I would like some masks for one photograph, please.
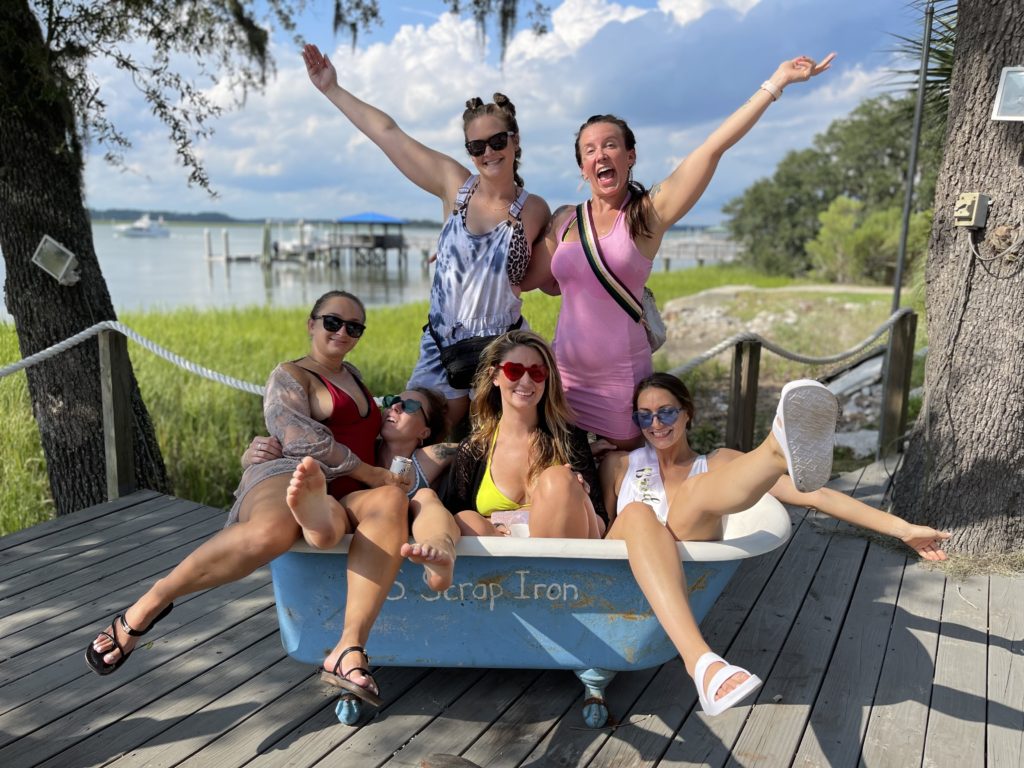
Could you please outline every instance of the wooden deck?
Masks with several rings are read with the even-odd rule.
[[[1024,730],[1024,579],[982,575],[957,584],[882,544],[837,531],[829,521],[793,509],[794,533],[785,549],[744,564],[703,624],[711,646],[766,679],[755,703],[710,720],[695,712],[695,692],[679,660],[645,672],[620,674],[609,688],[610,708],[620,727],[588,731],[580,719],[581,687],[570,672],[387,668],[376,674],[388,703],[373,721],[356,729],[336,723],[332,696],[322,690],[310,668],[289,659],[282,651],[267,568],[237,583],[182,600],[117,674],[100,679],[86,668],[81,654],[93,636],[146,585],[221,526],[224,512],[148,491],[0,538],[0,766],[292,766],[323,765],[413,767],[433,751],[460,754],[484,766],[856,766],[930,766],[1014,768],[1021,765]],[[835,485],[880,504],[887,474],[877,464],[862,475],[843,476]]]

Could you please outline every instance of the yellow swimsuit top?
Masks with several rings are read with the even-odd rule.
[[[483,517],[489,517],[494,511],[512,511],[520,509],[523,505],[508,498],[496,486],[491,475],[491,464],[495,442],[497,437],[497,430],[496,428],[491,444],[483,477],[477,492],[475,501],[477,510]]]

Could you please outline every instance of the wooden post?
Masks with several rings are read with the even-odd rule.
[[[915,313],[911,312],[900,317],[891,329],[883,369],[883,385],[877,458],[882,459],[902,450],[901,437],[906,429],[908,403],[912,371],[917,317]]]
[[[758,383],[761,346],[760,342],[747,341],[736,344],[731,372],[730,398],[728,412],[726,439],[726,447],[746,452],[753,448],[753,435]]]
[[[120,332],[107,330],[100,333],[98,337],[106,467],[107,494],[110,501],[135,491],[135,472],[133,448],[134,428],[133,412],[130,400],[129,358],[127,348],[127,340]]]

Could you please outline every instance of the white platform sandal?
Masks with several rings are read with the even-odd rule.
[[[707,652],[698,659],[695,667],[694,680],[698,693],[699,701],[703,711],[710,716],[716,716],[738,703],[756,690],[763,683],[760,679],[745,669],[734,665],[730,665],[720,656],[712,652]],[[725,682],[739,672],[750,676],[746,680],[733,690],[716,700],[715,695]],[[708,669],[713,663],[721,663],[726,665],[714,674],[705,691],[703,683]]]
[[[772,430],[786,458],[788,472],[797,490],[803,492],[811,492],[821,487],[829,480],[832,466],[835,426],[838,414],[838,405],[835,396],[821,383],[807,378],[788,383],[783,387]]]

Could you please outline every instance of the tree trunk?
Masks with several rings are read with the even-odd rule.
[[[59,74],[51,68],[49,51],[27,0],[0,1],[0,169],[0,243],[6,264],[5,303],[15,322],[22,356],[33,354],[102,320],[117,319],[95,254],[89,217],[83,200],[81,147],[76,138],[73,107],[62,91]],[[105,463],[97,341],[93,339],[27,370],[28,387],[44,450],[56,512],[62,515],[106,499]],[[169,482],[152,426],[132,373],[131,396],[135,425],[134,449],[137,486],[167,491]],[[49,235],[77,255],[81,280],[73,286],[62,286],[30,261],[44,233]]]
[[[970,555],[1006,552],[1024,547],[1024,294],[1024,255],[1021,248],[1007,258],[992,258],[1001,250],[986,242],[979,246],[981,258],[972,253],[969,231],[952,225],[958,193],[975,191],[989,195],[993,202],[986,228],[977,232],[978,241],[989,238],[1000,224],[1012,228],[1014,238],[1024,236],[1024,123],[990,120],[1002,67],[1024,64],[1024,20],[1018,0],[960,0],[944,160],[936,188],[935,211],[926,276],[926,304],[929,340],[923,409],[912,432],[905,465],[896,482],[895,512],[911,520],[955,531],[949,550]]]

